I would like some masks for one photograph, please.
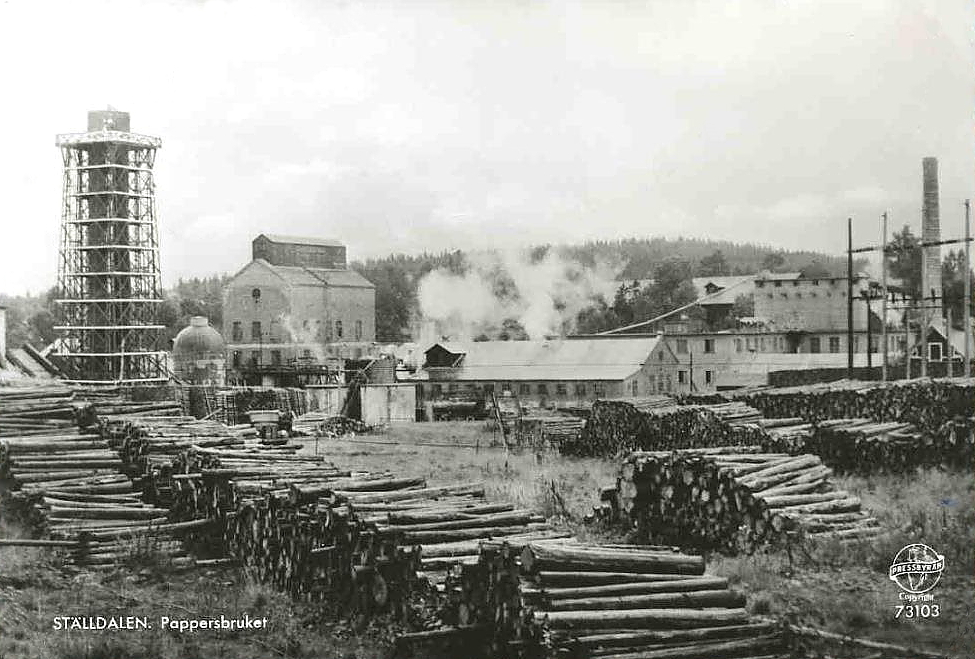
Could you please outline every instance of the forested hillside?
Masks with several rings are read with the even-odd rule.
[[[480,250],[390,256],[354,262],[350,265],[376,285],[377,340],[390,343],[420,339],[424,319],[431,319],[430,298],[435,300],[440,312],[469,321],[468,315],[479,315],[479,322],[470,326],[468,338],[524,338],[532,335],[531,321],[551,332],[595,332],[643,320],[691,301],[694,295],[691,277],[752,274],[765,270],[776,272],[798,271],[811,276],[845,276],[846,258],[809,252],[787,252],[768,246],[686,238],[650,238],[592,242],[576,245],[545,245],[533,247],[516,256]],[[164,348],[192,315],[206,315],[217,329],[222,323],[222,290],[228,275],[181,280],[167,292],[159,320],[166,326]],[[28,341],[40,347],[54,340],[54,290],[35,296],[0,296],[0,305],[8,306],[8,344],[15,345]],[[945,294],[957,320],[960,316],[961,269],[957,255],[949,253],[945,259]],[[917,254],[891,258],[891,274],[902,278],[914,269]],[[894,244],[913,245],[918,240],[906,230],[894,235]],[[479,295],[491,297],[496,304],[474,308]],[[423,292],[429,308],[423,310]],[[437,281],[439,287],[422,286]]]

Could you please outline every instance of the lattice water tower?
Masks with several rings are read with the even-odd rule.
[[[153,176],[154,159],[161,139],[129,132],[129,113],[110,110],[88,112],[88,132],[57,135],[56,144],[61,150],[64,164],[62,221],[58,273],[58,329],[61,339],[58,360],[71,380],[89,383],[143,384],[166,381],[165,354],[158,349],[162,325],[157,324],[157,311],[162,300]]]

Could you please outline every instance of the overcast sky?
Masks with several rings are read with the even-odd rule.
[[[845,248],[845,216],[853,214],[858,242],[879,239],[879,213],[889,207],[895,225],[920,222],[922,156],[940,158],[943,233],[961,232],[963,198],[974,196],[975,4],[966,0],[807,1],[495,2],[66,2],[0,0],[3,147],[0,153],[0,292],[39,291],[55,283],[62,167],[53,136],[86,129],[86,110],[112,106],[132,113],[132,130],[162,137],[156,172],[164,280],[238,270],[250,259],[250,240],[262,231],[342,238],[352,258],[434,249],[652,235],[711,237],[837,252]]]

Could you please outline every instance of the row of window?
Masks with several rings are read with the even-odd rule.
[[[325,335],[322,337],[322,321],[315,320],[316,338],[322,338],[327,341],[344,339],[344,330],[343,321],[337,320],[333,323],[325,321]],[[261,321],[252,321],[250,331],[250,337],[253,342],[260,342],[264,340],[265,336]],[[237,342],[243,341],[244,336],[243,327],[241,321],[233,321],[231,328],[232,341]],[[354,322],[354,338],[357,342],[363,338],[363,323],[360,319]],[[310,321],[306,320],[302,322],[303,330],[310,330]]]
[[[684,385],[688,384],[688,371],[682,370],[678,370],[678,385]],[[713,370],[704,370],[705,378],[705,383],[708,387],[713,384]]]
[[[786,341],[785,337],[770,337],[754,336],[756,337],[735,338],[735,345],[736,352],[766,352],[767,350],[773,352],[786,352]]]
[[[763,280],[756,280],[755,284],[756,288],[763,288],[767,282],[774,287],[782,287],[786,280],[773,280],[769,281]],[[811,285],[816,286],[820,285],[820,280],[816,279],[810,280],[791,280],[792,285],[795,287],[799,287],[802,281],[809,281]],[[830,286],[836,286],[840,280],[835,278],[826,280]]]
[[[686,339],[677,339],[676,346],[676,352],[679,354],[688,354],[689,350],[689,341]],[[703,353],[715,353],[715,339],[704,339],[702,343]]]
[[[534,393],[540,395],[548,395],[553,392],[560,397],[568,395],[569,387],[568,383],[540,383],[534,386],[527,383],[518,383],[517,388],[518,395],[530,395]],[[572,389],[574,396],[587,396],[590,392],[590,388],[587,383],[573,383]],[[606,386],[601,383],[593,383],[591,391],[595,396],[606,396]],[[481,385],[481,390],[485,393],[490,394],[496,391],[498,385],[491,383]],[[510,393],[515,391],[513,383],[500,383],[500,391]],[[439,384],[433,384],[431,388],[433,395],[440,395],[444,392],[443,385]],[[451,383],[447,385],[447,392],[456,392],[461,390],[461,384]],[[468,391],[476,391],[479,385],[467,384],[463,388]]]
[[[818,293],[814,292],[807,292],[808,297],[813,298],[818,298]],[[780,297],[787,299],[791,296],[786,292],[780,292]],[[795,298],[800,299],[804,296],[802,292],[796,292],[794,295]],[[767,298],[771,300],[774,296],[773,292],[767,293]],[[847,292],[841,291],[837,294],[841,297],[845,297]],[[827,297],[832,297],[832,292],[826,290],[825,295]]]

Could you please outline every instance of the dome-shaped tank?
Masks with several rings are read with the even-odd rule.
[[[181,330],[175,337],[173,347],[173,354],[174,358],[184,357],[189,358],[200,356],[216,354],[223,355],[225,351],[225,345],[221,334],[209,325],[207,317],[201,316],[195,316],[190,318],[190,325]]]
[[[206,317],[196,316],[190,318],[190,325],[179,332],[174,340],[172,354],[175,373],[180,379],[193,384],[211,384],[220,385],[224,384],[225,360],[225,344],[219,332],[210,326]]]

